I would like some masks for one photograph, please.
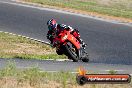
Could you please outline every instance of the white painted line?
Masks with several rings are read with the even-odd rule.
[[[42,72],[49,72],[53,73],[62,72],[60,71],[39,71]],[[76,73],[80,73],[78,72],[68,72],[71,73],[75,74]]]
[[[25,38],[27,37],[25,36],[21,36]]]
[[[37,39],[34,39],[34,41],[37,41]]]
[[[51,71],[39,69],[42,70],[39,72],[50,72],[54,73],[61,72],[61,70],[59,71],[53,71],[55,70]],[[17,67],[23,69],[29,69],[34,67]],[[74,74],[78,73],[80,72],[74,71],[67,71]],[[132,73],[128,74],[132,76]],[[64,70],[64,72],[68,72],[66,71]],[[36,67],[38,66],[33,66]],[[102,69],[101,71],[103,71]],[[99,72],[98,74],[100,74]],[[124,73],[123,72],[123,74],[124,74]]]
[[[13,33],[8,33],[11,35],[13,35]]]
[[[36,41],[41,42],[43,40],[38,40]]]
[[[34,38],[29,38],[32,40],[34,40]]]
[[[62,13],[66,14],[79,16],[82,17],[91,18],[97,20],[103,21],[116,24],[121,24],[129,26],[132,26],[132,23],[122,23],[114,20],[110,21],[112,20],[108,20],[101,18],[95,17],[88,15],[77,13],[72,13],[68,11],[69,12],[62,10],[58,9],[60,10],[57,9],[49,8],[40,7],[34,6],[31,4],[32,5],[23,4],[12,2],[10,2],[0,1],[0,3],[3,3],[13,5],[21,6],[31,8],[42,10],[45,10],[55,12]],[[17,1],[18,0],[16,0],[16,1]]]
[[[41,42],[44,43],[44,41]],[[45,41],[45,43],[46,43],[46,42]]]
[[[29,39],[31,38],[27,37],[25,38]]]
[[[10,32],[3,32],[7,34],[8,33]]]
[[[18,36],[17,35],[13,33],[12,35],[16,36],[14,35]]]
[[[7,32],[0,31],[1,32],[12,35],[14,35],[28,39],[36,41],[47,44],[48,45],[51,43],[44,41],[32,38],[25,36],[15,34]]]
[[[56,61],[70,61],[72,60],[66,59],[56,59]]]
[[[60,72],[62,71],[48,71],[44,70],[46,71],[39,71],[42,72],[50,72],[55,73]],[[70,73],[76,74],[80,72],[78,72],[70,71]],[[132,77],[132,74],[128,74],[131,75]],[[100,74],[99,72],[98,74]]]
[[[17,35],[20,37],[21,37],[21,35]]]
[[[65,59],[45,59],[45,61],[59,61],[57,62],[61,61],[59,62],[64,61],[71,61],[73,60]]]
[[[124,70],[101,70],[104,71],[126,71]]]
[[[19,35],[16,36],[22,37],[25,38],[36,41],[44,43],[48,45],[50,43],[43,41],[39,40],[25,36]],[[12,35],[17,35],[15,34],[7,32],[0,31],[1,32]]]
[[[53,73],[62,72],[60,71],[39,71],[42,72],[49,72]],[[71,72],[73,71],[68,72],[71,73],[76,74],[80,72],[73,72],[75,71]],[[131,75],[132,77],[132,74],[128,74]]]
[[[60,71],[39,71],[42,72],[49,72],[56,73]]]

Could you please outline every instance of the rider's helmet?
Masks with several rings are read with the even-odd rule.
[[[52,31],[56,30],[57,26],[57,23],[55,19],[50,19],[52,20],[47,21],[48,29],[50,30],[54,30]]]

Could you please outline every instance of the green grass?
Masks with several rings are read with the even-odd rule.
[[[76,74],[73,74],[69,72],[59,71],[61,72],[47,72],[43,71],[43,72],[36,66],[30,68],[24,69],[18,69],[15,64],[15,62],[11,62],[9,60],[6,64],[6,66],[4,68],[0,69],[0,88],[131,88],[132,84],[132,83],[128,84],[86,84],[83,86],[78,85],[76,81]]]
[[[48,59],[62,59],[67,57],[64,55],[57,55],[55,51],[55,49],[53,49],[49,46],[45,44],[44,44],[31,40],[25,38],[12,35],[4,33],[0,33],[0,58],[13,58],[28,59],[37,59],[41,60]]]
[[[116,74],[118,72],[114,70],[110,70],[109,73],[110,74]]]
[[[12,54],[6,53],[1,53],[0,56],[0,58],[13,58],[26,59],[35,59],[39,60],[52,59],[56,60],[57,59],[63,59],[67,57],[64,55],[60,55],[60,56],[56,54],[53,54],[41,55],[27,54],[14,54],[10,53]]]
[[[132,19],[132,0],[23,0],[26,1],[30,1],[30,2],[42,4],[47,5],[55,6],[65,8],[65,7],[67,8],[71,8],[79,10],[94,12],[98,12],[99,13],[113,16],[122,17],[128,18]]]
[[[41,84],[40,86],[40,82],[42,84],[46,84],[47,82],[47,85],[49,81],[51,81],[56,82],[61,84],[62,88],[66,88],[67,83],[70,81],[70,84],[76,84],[76,78],[75,80],[76,75],[69,72],[64,72],[62,71],[54,73],[55,72],[42,72],[38,67],[34,67],[27,69],[17,69],[15,65],[15,62],[12,62],[8,61],[7,65],[2,69],[0,71],[0,80],[6,78],[12,78],[7,80],[12,80],[10,79],[15,78],[17,81],[17,85],[22,84],[24,82],[28,82],[31,87],[40,88]],[[0,86],[2,86],[1,84],[0,82]]]

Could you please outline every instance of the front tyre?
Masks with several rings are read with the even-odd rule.
[[[72,62],[78,62],[79,56],[78,58],[77,51],[77,50],[74,45],[69,42],[69,43],[66,44],[68,45],[65,45],[66,54],[70,57],[72,57],[70,58],[74,61]],[[74,47],[74,51],[72,50]],[[70,45],[69,46],[69,44],[70,44]]]
[[[57,49],[56,52],[58,55],[62,55],[63,53],[64,52],[60,49]]]

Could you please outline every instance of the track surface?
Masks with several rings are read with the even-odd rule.
[[[8,61],[12,61],[16,63],[17,68],[22,68],[22,69],[33,67],[40,67],[38,68],[44,71],[54,72],[59,71],[63,71],[78,72],[78,68],[81,66],[83,66],[86,70],[87,68],[88,72],[95,73],[107,73],[111,70],[114,70],[118,72],[118,73],[131,74],[132,72],[132,65],[121,65],[117,64],[119,65],[114,64],[114,65],[109,64],[105,64],[91,63],[83,63],[81,62],[75,63],[71,61],[61,61],[47,60],[43,61],[37,60],[30,60],[14,59],[0,59],[0,68],[1,68],[5,67],[6,63],[8,63]]]
[[[30,37],[35,38],[46,41],[47,26],[46,25],[47,20],[54,18],[60,23],[64,23],[64,24],[73,26],[75,28],[79,29],[83,40],[88,44],[87,50],[90,56],[90,63],[88,64],[95,63],[115,64],[129,65],[130,68],[132,64],[132,26],[129,26],[122,24],[113,23],[94,19],[77,15],[72,14],[64,13],[60,11],[59,12],[49,11],[46,9],[30,7],[20,6],[21,5],[16,5],[10,4],[15,2],[8,0],[4,1],[0,0],[0,31],[13,32],[11,33],[19,34]],[[78,65],[82,64],[86,67],[87,65],[79,61]],[[55,62],[61,64],[59,65],[64,67],[62,64],[66,62]],[[68,62],[69,65],[72,66],[71,62]],[[102,65],[100,66],[103,68],[106,66]],[[50,63],[52,64],[52,60]],[[45,63],[45,62],[46,61],[42,62]]]

